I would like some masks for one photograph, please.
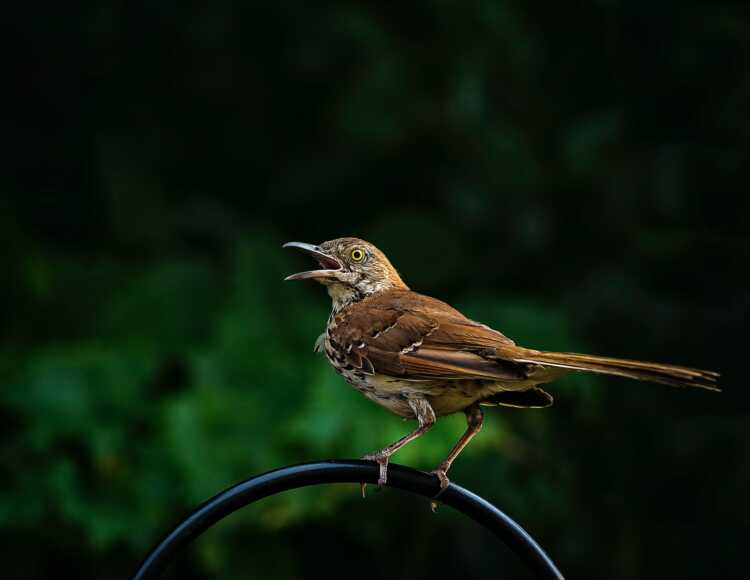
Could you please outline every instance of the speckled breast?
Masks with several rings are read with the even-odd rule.
[[[406,400],[414,388],[414,383],[383,375],[366,373],[361,369],[356,368],[348,361],[344,355],[335,349],[326,333],[324,340],[324,352],[329,362],[336,372],[342,376],[349,384],[362,393],[368,398],[396,414],[403,417],[413,417],[413,413]]]

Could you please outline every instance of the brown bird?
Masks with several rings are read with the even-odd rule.
[[[414,431],[380,450],[364,457],[380,464],[379,485],[386,484],[388,460],[397,450],[431,429],[437,417],[463,411],[467,419],[467,429],[445,459],[433,472],[444,490],[449,482],[447,474],[454,460],[481,428],[483,419],[482,405],[533,408],[550,407],[554,398],[539,386],[571,372],[578,371],[620,376],[678,387],[698,387],[718,391],[717,373],[685,367],[581,354],[540,351],[519,346],[498,331],[468,318],[442,301],[411,291],[382,252],[366,241],[350,237],[327,241],[319,245],[291,242],[283,246],[301,249],[317,260],[320,268],[291,275],[286,280],[313,279],[325,285],[332,300],[332,309],[325,330],[315,343],[315,352],[323,350],[336,372],[368,398],[401,417],[418,420],[418,426]]]

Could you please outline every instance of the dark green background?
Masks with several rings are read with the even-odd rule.
[[[193,3],[103,0],[87,3],[10,3],[3,9],[5,150],[0,177],[0,227],[5,253],[0,299],[0,559],[3,578],[48,578],[64,572],[83,579],[127,577],[150,545],[196,503],[244,477],[287,464],[328,457],[357,457],[395,439],[411,427],[360,397],[311,351],[330,307],[323,289],[312,283],[283,283],[284,275],[308,267],[305,258],[279,248],[288,240],[316,242],[348,234],[366,238],[386,251],[411,287],[446,300],[525,345],[681,363],[721,371],[725,392],[685,391],[609,378],[570,377],[551,387],[557,405],[545,411],[490,410],[485,431],[456,463],[452,478],[502,507],[535,535],[570,578],[738,578],[750,574],[747,554],[749,507],[747,349],[750,247],[750,8],[742,2],[606,1],[571,3],[417,1],[397,5],[288,1],[266,6],[221,0]],[[174,578],[344,578],[527,577],[507,548],[447,508],[431,515],[427,502],[386,490],[361,500],[354,485],[293,491],[236,514],[199,540],[171,572]],[[435,466],[464,428],[457,415],[399,454],[396,460],[426,470]]]

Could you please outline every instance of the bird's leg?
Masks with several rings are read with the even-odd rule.
[[[378,484],[380,486],[385,485],[387,478],[387,468],[390,457],[392,455],[402,447],[420,436],[431,429],[435,423],[436,419],[434,411],[428,402],[423,399],[416,399],[409,398],[408,403],[419,423],[419,427],[412,432],[377,452],[366,455],[361,459],[369,460],[377,462],[380,466]],[[364,485],[363,483],[362,491],[364,496]]]
[[[444,460],[438,466],[432,473],[436,475],[440,482],[441,489],[438,496],[448,487],[449,483],[447,473],[455,459],[477,433],[481,430],[483,421],[483,412],[480,407],[476,402],[465,410],[467,422],[467,429]]]

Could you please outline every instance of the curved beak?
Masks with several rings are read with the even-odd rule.
[[[320,266],[320,269],[302,272],[290,275],[285,280],[319,279],[331,278],[335,278],[337,272],[342,269],[342,264],[337,258],[325,252],[318,246],[300,242],[288,242],[281,247],[286,248],[296,248],[301,250],[308,254],[317,260]]]

